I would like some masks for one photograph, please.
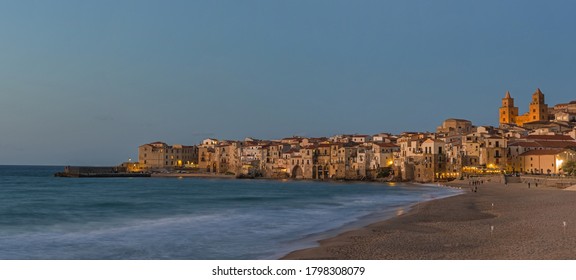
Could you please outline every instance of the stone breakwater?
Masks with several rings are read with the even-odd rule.
[[[146,173],[128,173],[125,167],[102,167],[80,166],[66,166],[63,172],[58,172],[53,175],[59,177],[70,177],[74,178],[89,177],[150,177],[150,174]]]

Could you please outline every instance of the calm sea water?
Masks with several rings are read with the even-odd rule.
[[[184,179],[168,178],[56,178],[52,175],[63,167],[0,166],[0,259],[275,259],[293,250],[313,246],[316,240],[393,215],[398,211],[405,211],[416,202],[457,194],[456,190],[435,186],[365,183],[339,183],[329,182],[207,179],[189,178]]]

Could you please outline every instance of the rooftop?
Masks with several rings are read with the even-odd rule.
[[[520,156],[527,156],[546,155],[556,155],[565,151],[565,149],[550,149],[548,150],[538,150],[528,151],[524,153],[520,154]]]
[[[535,142],[529,141],[531,142],[514,142],[509,144],[508,146],[510,147],[514,146],[525,147],[542,147],[542,145],[541,145],[536,142]]]
[[[381,147],[388,148],[398,148],[400,147],[396,145],[391,143],[384,143],[378,142],[373,144],[377,145]]]
[[[526,139],[532,140],[549,141],[574,141],[576,140],[567,135],[529,135],[524,138]]]

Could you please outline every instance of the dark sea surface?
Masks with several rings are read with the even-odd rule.
[[[334,235],[340,232],[393,216],[418,202],[458,194],[458,190],[435,186],[398,184],[291,181],[178,178],[57,178],[52,176],[64,167],[0,166],[0,259],[256,259],[276,259],[293,250],[314,246],[316,240]]]

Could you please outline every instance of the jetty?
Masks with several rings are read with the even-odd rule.
[[[119,166],[115,167],[102,167],[80,166],[66,166],[63,172],[58,172],[53,175],[59,177],[69,177],[73,178],[90,177],[103,177],[101,178],[110,177],[149,177],[152,175],[148,173],[137,173],[127,172],[126,167]]]

